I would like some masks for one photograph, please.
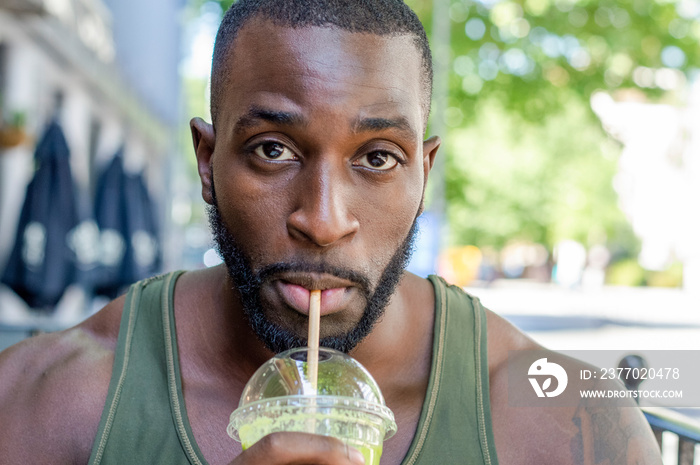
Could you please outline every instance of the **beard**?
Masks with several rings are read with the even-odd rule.
[[[360,291],[366,303],[362,316],[352,329],[343,334],[328,336],[320,339],[321,346],[348,353],[370,333],[383,314],[411,258],[418,229],[416,216],[408,234],[394,253],[381,275],[375,289],[371,289],[370,280],[362,274],[348,269],[328,265],[298,261],[273,263],[256,271],[252,269],[250,257],[244,252],[226,226],[220,212],[212,183],[212,204],[206,208],[217,251],[223,259],[233,283],[240,296],[244,314],[251,328],[261,342],[274,353],[307,345],[307,339],[272,321],[267,316],[260,297],[262,284],[269,278],[283,272],[305,272],[326,273],[353,282]]]

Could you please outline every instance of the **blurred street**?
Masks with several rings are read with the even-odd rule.
[[[606,286],[594,289],[565,289],[554,285],[502,280],[487,288],[469,287],[466,291],[480,298],[484,306],[503,316],[528,333],[539,342],[553,349],[628,349],[632,348],[649,349],[700,349],[700,295],[676,289]],[[647,337],[654,333],[660,337]],[[661,337],[673,335],[678,337]]]

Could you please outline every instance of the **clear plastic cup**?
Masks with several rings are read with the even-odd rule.
[[[351,357],[338,351],[321,347],[319,353],[317,391],[308,378],[307,348],[303,347],[280,353],[262,365],[250,379],[244,389],[237,409],[231,414],[227,432],[233,438],[241,442],[244,450],[268,434],[281,431],[306,432],[335,437],[358,449],[364,454],[366,465],[379,465],[383,442],[397,432],[393,412],[388,408],[376,382],[364,367]]]

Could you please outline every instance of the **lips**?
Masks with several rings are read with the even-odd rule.
[[[308,315],[309,311],[310,291],[314,289],[319,289],[322,291],[321,296],[321,305],[320,312],[322,316],[337,312],[346,307],[349,301],[351,295],[351,291],[354,287],[351,282],[333,277],[329,277],[309,275],[301,276],[286,276],[274,281],[274,287],[284,301],[288,305],[301,314]]]

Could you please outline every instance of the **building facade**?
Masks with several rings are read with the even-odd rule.
[[[170,178],[173,163],[180,159],[177,132],[181,118],[179,64],[181,52],[181,16],[185,0],[0,0],[0,199],[0,271],[4,267],[14,243],[16,229],[27,186],[34,172],[33,154],[36,142],[49,122],[56,119],[63,129],[71,154],[70,163],[81,209],[90,213],[99,172],[122,147],[125,171],[142,174],[153,197],[162,232],[168,230]],[[0,321],[22,311],[21,302],[5,289],[0,289]],[[64,304],[73,313],[85,310],[84,296]]]

